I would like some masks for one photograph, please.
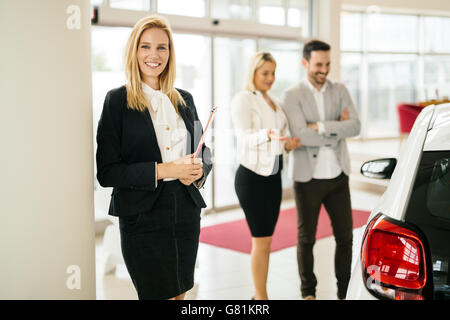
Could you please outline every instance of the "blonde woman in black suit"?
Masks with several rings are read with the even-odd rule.
[[[97,178],[102,187],[114,187],[108,214],[119,217],[119,221],[123,258],[140,299],[183,299],[187,291],[193,287],[194,271],[199,239],[201,208],[206,205],[199,191],[212,167],[209,148],[203,147],[201,158],[194,159],[192,155],[203,132],[192,96],[186,91],[174,88],[175,72],[175,57],[171,31],[166,21],[161,17],[154,15],[139,20],[134,27],[128,41],[125,60],[126,65],[127,85],[109,91],[106,96],[97,134]]]
[[[259,300],[268,299],[266,286],[272,237],[279,213],[282,193],[281,174],[285,157],[282,153],[301,147],[299,138],[288,137],[288,123],[286,117],[277,100],[268,93],[274,83],[275,77],[276,62],[272,55],[266,52],[258,52],[251,61],[244,90],[234,97],[232,103],[232,118],[237,137],[238,157],[239,166],[235,178],[235,190],[246,217],[252,236],[251,266],[253,279],[255,288],[254,299]]]

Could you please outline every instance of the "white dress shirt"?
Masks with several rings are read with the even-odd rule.
[[[145,95],[150,103],[149,113],[150,113],[157,139],[158,145],[160,150],[163,163],[171,162],[185,156],[186,155],[187,131],[184,121],[175,109],[169,98],[159,90],[155,90],[143,82],[142,87]],[[165,178],[164,181],[177,180],[174,178]]]
[[[314,170],[313,175],[313,179],[331,179],[335,178],[341,174],[342,170],[340,166],[335,153],[331,147],[322,146],[324,147],[320,147],[317,157],[317,164]],[[320,91],[319,91],[312,85],[308,79],[305,80],[314,97],[316,103],[319,116],[321,121],[326,121],[325,116],[324,93],[328,86],[327,82],[323,85]],[[325,134],[323,123],[317,121],[318,131],[319,134]]]

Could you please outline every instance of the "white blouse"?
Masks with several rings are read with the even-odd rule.
[[[259,91],[242,91],[233,98],[231,105],[232,118],[237,140],[237,145],[238,163],[260,175],[267,176],[271,174],[274,168],[276,156],[284,153],[284,143],[277,140],[269,140],[267,133],[268,128],[275,129],[280,136],[284,136],[288,135],[288,124],[287,119],[277,100],[270,96],[276,107],[275,112],[267,102]],[[285,162],[287,157],[284,156]]]
[[[184,122],[180,115],[176,111],[168,96],[163,93],[159,90],[155,90],[146,84],[142,82],[142,88],[150,104],[149,112],[151,116],[163,162],[165,163],[174,161],[186,155],[187,137],[187,130]],[[165,178],[164,181],[177,180],[174,178]]]

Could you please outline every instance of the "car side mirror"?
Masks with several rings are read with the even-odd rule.
[[[361,167],[361,174],[365,176],[370,178],[385,179],[390,179],[396,166],[397,162],[396,158],[386,158],[382,159],[378,159],[365,162]]]

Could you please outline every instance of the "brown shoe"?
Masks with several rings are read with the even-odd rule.
[[[303,297],[303,300],[316,300],[315,296],[309,295],[305,297]]]

